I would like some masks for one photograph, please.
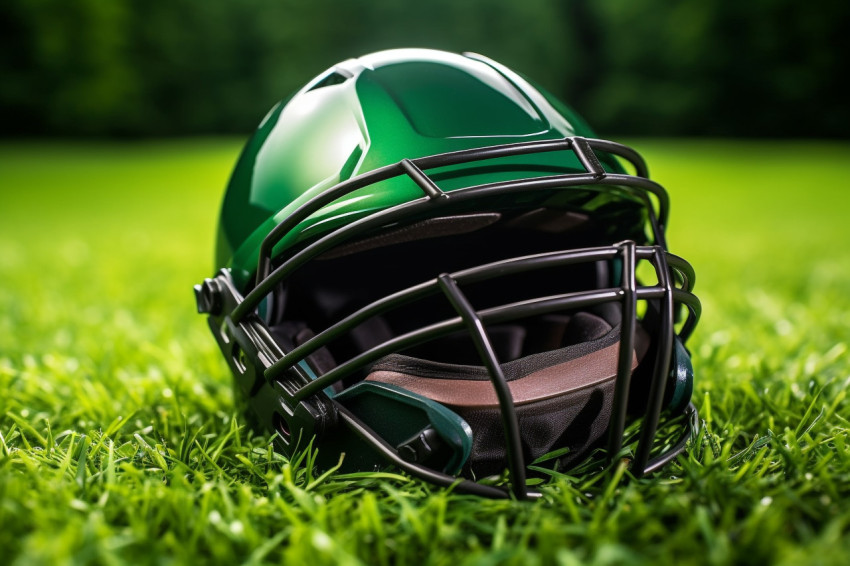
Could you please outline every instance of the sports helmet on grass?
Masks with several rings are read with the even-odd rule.
[[[571,467],[603,443],[611,460],[621,453],[626,419],[642,418],[631,470],[638,475],[655,470],[681,453],[696,421],[691,398],[693,372],[685,343],[700,314],[691,265],[667,252],[664,233],[669,208],[666,191],[650,180],[641,156],[623,145],[598,139],[573,111],[511,70],[480,55],[404,49],[380,52],[337,64],[271,110],[242,151],[223,200],[217,246],[217,275],[195,287],[199,313],[204,313],[245,399],[259,422],[277,433],[275,447],[286,455],[313,442],[320,467],[334,466],[344,452],[343,470],[365,470],[393,464],[420,478],[480,495],[527,497],[526,466],[543,454],[559,451],[561,468]],[[684,416],[681,437],[653,446],[661,411]],[[510,489],[474,480],[509,470]],[[621,160],[636,172],[627,174]]]

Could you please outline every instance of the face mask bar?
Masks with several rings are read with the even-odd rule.
[[[274,360],[267,352],[263,378],[268,382],[291,383],[279,389],[283,402],[294,408],[350,374],[386,355],[466,328],[475,342],[496,390],[507,435],[506,446],[513,496],[520,499],[540,494],[525,491],[525,464],[519,442],[516,411],[485,330],[486,324],[495,324],[547,313],[587,307],[608,302],[619,302],[623,311],[623,325],[608,443],[608,456],[613,460],[620,451],[631,373],[631,356],[635,330],[634,317],[628,318],[638,300],[660,301],[665,315],[662,319],[650,392],[637,453],[631,468],[636,475],[648,473],[663,466],[683,450],[686,440],[695,430],[695,409],[689,405],[691,420],[688,429],[676,445],[651,461],[647,461],[660,414],[673,338],[673,320],[664,304],[685,304],[689,313],[678,335],[683,342],[693,329],[700,314],[700,303],[690,291],[695,277],[689,265],[682,259],[665,252],[658,246],[638,246],[629,241],[613,246],[556,252],[509,259],[442,276],[375,301],[321,332],[300,346]],[[299,376],[299,363],[312,353],[369,318],[440,292],[446,295],[461,316],[438,322],[394,338],[351,359],[313,380],[301,374],[300,387],[291,382],[292,372]],[[460,289],[461,285],[493,280],[510,274],[573,264],[617,259],[623,260],[624,269],[620,287],[577,292],[538,298],[476,311],[471,307]],[[455,489],[479,495],[505,497],[508,491],[457,478],[402,459],[394,448],[340,404],[333,400],[339,421],[392,463],[414,476],[445,486],[457,484]],[[633,266],[641,259],[650,261],[655,268],[660,285],[636,287]],[[245,329],[244,337],[263,336],[263,324],[255,314],[240,325]],[[257,359],[263,345],[244,339],[239,342],[247,360]],[[683,285],[677,288],[664,273],[673,268]],[[227,303],[237,305],[242,297],[234,296]]]
[[[265,368],[251,368],[268,382],[282,384],[293,372],[300,377],[301,387],[279,387],[283,401],[293,409],[344,377],[387,354],[466,328],[473,340],[497,394],[504,424],[511,491],[462,479],[401,459],[397,451],[342,405],[333,400],[338,420],[393,464],[422,479],[470,493],[492,497],[513,496],[520,499],[540,494],[526,490],[525,470],[515,406],[486,331],[486,325],[537,315],[613,302],[621,304],[623,323],[607,451],[612,462],[620,451],[625,423],[638,300],[656,301],[659,306],[659,337],[649,396],[632,469],[637,476],[660,468],[682,451],[696,424],[693,404],[686,411],[691,418],[686,434],[672,447],[650,461],[650,453],[661,410],[674,342],[674,311],[677,304],[685,304],[689,312],[678,335],[683,344],[693,329],[701,311],[698,299],[690,293],[695,275],[686,261],[665,252],[663,229],[669,208],[665,190],[645,177],[647,169],[636,152],[613,142],[575,138],[561,140],[520,143],[438,155],[401,162],[350,180],[308,201],[269,234],[261,247],[257,286],[243,298],[225,280],[196,287],[200,312],[221,311],[222,300],[216,293],[231,293],[226,302],[233,309],[216,315],[221,327],[242,328],[240,344],[248,363],[257,358]],[[639,246],[629,241],[610,246],[541,254],[510,259],[449,274],[382,298],[339,321],[288,353],[272,354],[255,337],[269,334],[254,312],[261,300],[301,265],[342,242],[435,205],[509,192],[558,188],[602,183],[635,189],[645,201],[656,246]],[[552,266],[616,259],[623,261],[621,287],[554,295],[476,311],[463,294],[461,285]],[[366,319],[396,307],[442,292],[460,316],[396,337],[341,364],[312,381],[297,364],[312,353]],[[271,254],[276,243],[292,228],[327,204],[359,188],[405,173],[425,192],[425,197],[370,215],[319,238],[271,271]],[[444,193],[421,169],[511,155],[566,149],[574,151],[588,172],[479,185]],[[628,159],[641,177],[605,172],[593,150],[604,150]],[[638,288],[634,276],[637,260],[648,260],[654,266],[659,285]],[[648,195],[653,194],[658,202],[657,216]],[[230,279],[226,269],[218,278]]]
[[[564,188],[583,185],[612,185],[634,190],[645,202],[649,215],[654,242],[666,248],[664,232],[669,211],[669,198],[663,187],[648,179],[648,171],[644,161],[637,152],[626,146],[605,140],[570,137],[556,140],[547,140],[499,145],[434,155],[410,160],[406,159],[345,181],[310,199],[269,232],[260,246],[255,286],[233,314],[234,321],[238,321],[255,309],[270,292],[301,265],[341,243],[373,228],[400,220],[420,210],[425,203],[432,210],[438,207],[505,193]],[[273,247],[301,222],[330,203],[354,191],[405,174],[416,183],[426,196],[365,217],[327,235],[299,252],[272,271]],[[444,192],[425,174],[424,170],[503,157],[564,150],[572,151],[585,168],[585,173],[557,175],[480,185]],[[607,173],[595,153],[597,149],[626,159],[635,168],[637,175]],[[649,198],[650,193],[658,200],[657,214]]]
[[[687,262],[654,246],[638,246],[628,241],[614,246],[557,252],[514,258],[439,277],[376,301],[343,319],[297,347],[266,370],[265,379],[276,379],[314,352],[368,319],[442,291],[460,316],[433,324],[394,338],[358,355],[298,389],[292,396],[294,402],[300,402],[386,355],[466,328],[472,338],[495,387],[507,436],[507,451],[515,497],[523,498],[525,466],[519,441],[515,407],[485,330],[485,324],[497,324],[537,315],[597,305],[607,302],[621,302],[623,320],[613,410],[609,434],[608,455],[613,458],[620,451],[625,421],[634,341],[637,300],[660,300],[662,305],[660,338],[641,438],[632,468],[636,475],[650,472],[664,465],[685,447],[682,441],[677,453],[663,455],[664,461],[647,462],[660,413],[673,345],[673,304],[685,304],[689,311],[678,338],[685,341],[693,329],[701,312],[700,302],[690,293],[695,275]],[[458,285],[492,280],[511,274],[579,263],[610,260],[619,257],[624,265],[622,287],[570,293],[539,298],[477,311],[472,309]],[[654,266],[659,280],[659,286],[636,287],[634,269],[637,259],[649,260]],[[676,288],[665,274],[670,267],[680,275],[684,286]]]

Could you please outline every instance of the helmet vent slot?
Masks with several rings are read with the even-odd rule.
[[[308,92],[322,88],[341,84],[347,81],[350,77],[342,74],[338,71],[334,70],[311,87]]]

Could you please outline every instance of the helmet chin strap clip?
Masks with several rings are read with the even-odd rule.
[[[406,461],[414,463],[422,463],[426,462],[442,447],[443,443],[437,431],[433,427],[428,426],[412,437],[400,444],[397,448],[399,456]]]

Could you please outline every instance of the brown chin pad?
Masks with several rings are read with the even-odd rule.
[[[572,395],[583,389],[596,387],[616,377],[619,342],[575,359],[541,369],[521,378],[507,382],[516,407],[555,397]],[[455,379],[451,380],[423,377],[392,371],[380,370],[369,374],[367,380],[398,386],[453,408],[483,409],[498,408],[499,403],[492,383],[488,381]],[[637,355],[633,355],[632,370],[638,365]]]
[[[600,347],[572,358],[514,377],[505,371],[520,425],[520,433],[527,463],[555,449],[569,446],[570,452],[560,460],[562,468],[567,466],[604,434],[610,418],[620,345],[618,327],[605,339],[597,341]],[[445,405],[466,420],[473,432],[473,448],[466,470],[474,475],[488,475],[501,472],[505,466],[505,443],[499,403],[490,379],[481,379],[480,372],[474,379],[427,377],[404,371],[383,369],[379,365],[366,379],[400,387]],[[635,336],[635,351],[632,357],[632,371],[636,368],[649,346],[649,337],[638,323]]]

